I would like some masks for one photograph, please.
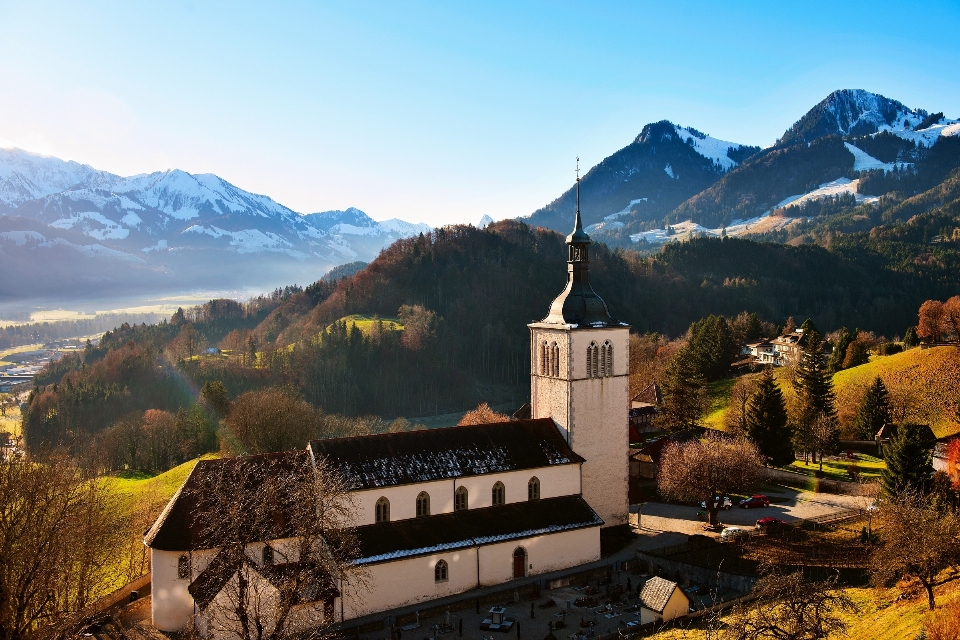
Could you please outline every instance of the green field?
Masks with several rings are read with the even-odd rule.
[[[887,387],[892,405],[899,407],[909,421],[930,425],[939,438],[960,432],[960,349],[952,347],[938,347],[931,349],[913,349],[891,356],[872,356],[869,363],[839,372],[833,376],[839,419],[842,427],[851,425],[862,394],[878,375]],[[707,384],[709,407],[703,421],[705,427],[723,429],[723,418],[729,402],[729,393],[736,379],[725,379]],[[795,394],[787,379],[791,370],[777,367],[773,372],[789,404]]]
[[[378,320],[382,322],[384,330],[391,330],[402,331],[405,327],[395,318],[376,317],[356,314],[354,315],[346,316],[339,319],[338,322],[346,322],[348,329],[352,326],[357,326],[365,335],[369,335],[373,330],[375,324]]]
[[[879,479],[881,470],[885,468],[885,462],[881,459],[873,456],[857,453],[857,459],[853,461],[828,459],[823,461],[822,469],[826,478],[834,480],[847,481],[852,480],[847,470],[849,465],[853,462],[857,466],[861,477],[865,480]],[[801,460],[795,460],[788,468],[792,471],[799,472],[812,477],[820,467],[819,462],[806,464]]]
[[[199,460],[216,458],[216,454],[208,454],[199,458],[189,461],[158,475],[153,475],[139,471],[120,472],[104,479],[104,485],[106,490],[119,501],[121,509],[128,513],[139,507],[151,505],[165,504],[173,495],[189,475]]]

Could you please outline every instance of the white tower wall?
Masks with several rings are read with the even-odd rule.
[[[628,488],[629,332],[628,327],[590,328],[555,327],[538,323],[531,325],[531,395],[532,417],[553,419],[573,450],[586,460],[582,466],[582,494],[588,503],[604,521],[606,526],[626,524],[628,509]],[[608,340],[613,347],[613,375],[590,378],[587,363],[587,350],[592,342],[602,347]],[[550,347],[555,341],[559,349],[559,376],[543,375],[540,368],[541,346],[545,340]]]

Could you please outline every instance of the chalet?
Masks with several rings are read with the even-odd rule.
[[[629,326],[614,319],[589,282],[588,235],[583,231],[578,205],[574,231],[568,238],[568,282],[542,321],[530,324],[531,396],[529,418],[502,423],[314,441],[300,451],[223,460],[200,461],[143,540],[152,554],[152,621],[163,632],[177,632],[195,623],[201,634],[209,635],[215,621],[223,617],[224,587],[233,580],[261,585],[267,598],[301,557],[280,512],[242,551],[226,551],[222,540],[202,522],[215,522],[205,479],[220,469],[235,468],[246,478],[265,474],[257,469],[309,460],[311,469],[322,460],[339,471],[354,503],[353,522],[361,550],[354,562],[365,569],[366,578],[358,584],[317,573],[313,586],[296,597],[296,619],[303,621],[341,621],[595,561],[600,557],[600,528],[626,524],[628,511],[628,364]]]
[[[680,587],[676,583],[660,577],[653,577],[644,584],[640,596],[641,605],[640,614],[640,621],[643,625],[657,622],[668,622],[689,613],[690,605],[690,600]]]
[[[746,356],[752,356],[754,364],[772,365],[777,366],[782,364],[783,360],[780,353],[776,348],[773,342],[766,340],[761,340],[744,345],[741,351],[741,355]]]
[[[654,419],[663,400],[662,393],[658,384],[654,383],[649,385],[632,398],[628,415],[630,442],[637,442],[643,439],[641,434],[657,431],[654,423]]]
[[[799,360],[803,350],[806,346],[807,342],[807,337],[802,329],[797,329],[791,333],[780,336],[770,342],[779,359],[781,364],[786,365],[796,364]]]

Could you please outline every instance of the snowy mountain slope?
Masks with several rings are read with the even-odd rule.
[[[661,218],[683,201],[708,187],[759,149],[717,139],[702,133],[691,127],[683,127],[666,121],[646,125],[632,143],[608,157],[585,173],[581,181],[581,212],[585,226],[600,225],[605,229],[621,228],[633,221],[649,221]],[[529,217],[529,223],[552,228],[565,233],[569,231],[575,205],[575,189],[571,188],[554,201]],[[616,216],[615,224],[607,217]]]
[[[197,272],[218,273],[247,285],[253,280],[288,278],[277,282],[289,284],[292,273],[301,281],[311,282],[335,265],[360,260],[372,260],[380,250],[396,240],[431,228],[398,220],[377,223],[353,208],[340,223],[329,224],[322,216],[304,216],[263,195],[247,192],[213,174],[192,174],[177,170],[123,177],[79,164],[14,149],[0,151],[0,217],[30,218],[53,229],[80,234],[124,256],[133,256],[178,278],[195,278]],[[0,269],[7,267],[0,256]],[[28,252],[33,245],[20,247]]]
[[[815,106],[789,129],[785,133],[778,142],[778,147],[803,142],[808,142],[827,135],[855,136],[876,133],[883,130],[898,131],[912,129],[922,122],[928,113],[921,109],[910,109],[898,101],[863,90],[852,90],[847,89],[835,91]]]

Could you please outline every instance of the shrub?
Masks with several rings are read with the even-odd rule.
[[[880,345],[879,350],[879,355],[892,355],[903,351],[903,345],[893,342],[888,342]]]

